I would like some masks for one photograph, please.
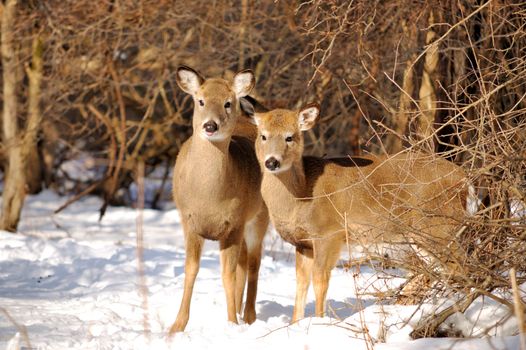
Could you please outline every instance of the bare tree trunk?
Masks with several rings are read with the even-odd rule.
[[[399,110],[394,116],[395,124],[394,129],[396,133],[394,134],[390,134],[386,141],[386,147],[390,154],[394,154],[403,150],[403,142],[402,138],[406,131],[411,111],[411,101],[414,90],[414,85],[413,81],[414,71],[413,67],[414,57],[406,62],[406,68],[404,71],[402,87],[402,91],[400,92],[399,103]]]
[[[33,39],[32,56],[32,62],[31,67],[26,67],[26,73],[29,78],[29,82],[28,119],[25,134],[23,140],[23,159],[25,164],[26,178],[26,182],[29,193],[36,193],[40,191],[42,187],[42,168],[37,145],[37,136],[40,129],[41,121],[42,117],[40,109],[41,83],[42,79],[43,61],[42,57],[43,53],[42,43],[38,35]]]
[[[436,95],[434,83],[439,57],[438,48],[439,50],[438,44],[433,42],[436,38],[436,33],[431,29],[427,32],[426,39],[426,45],[430,45],[425,56],[424,66],[422,76],[422,80],[419,95],[420,100],[419,103],[421,112],[419,117],[418,132],[420,137],[425,140],[424,145],[430,152],[434,152],[435,148],[434,135],[434,126],[436,111]],[[431,11],[429,22],[430,26],[434,23],[433,14]]]
[[[3,142],[5,146],[7,155],[7,166],[2,205],[2,216],[0,219],[0,229],[15,232],[17,227],[25,193],[25,174],[21,147],[22,147],[21,141],[18,137],[17,112],[16,83],[17,82],[16,75],[16,58],[13,46],[13,26],[17,0],[7,0],[2,9],[1,40],[1,51],[3,71],[3,91],[4,95],[3,118]]]
[[[241,11],[241,18],[239,26],[239,53],[238,66],[238,70],[244,69],[245,59],[245,37],[247,26],[247,18],[248,0],[242,0]]]
[[[413,117],[415,108],[414,104],[415,100],[413,98],[415,94],[415,74],[416,54],[413,53],[407,60],[405,64],[405,68],[403,72],[402,88],[399,92],[399,98],[398,109],[393,114],[393,127],[394,133],[389,133],[386,139],[385,146],[389,154],[394,154],[404,150],[404,135],[411,136],[411,127],[408,127],[410,121]],[[402,23],[403,34],[407,41],[405,48],[408,52],[416,52],[419,44],[416,24],[412,24]]]
[[[40,164],[35,164],[35,156],[37,152],[36,140],[41,121],[40,101],[43,64],[42,60],[42,44],[38,36],[33,40],[32,62],[31,67],[26,66],[26,73],[29,79],[29,113],[25,133],[21,134],[18,129],[16,88],[17,82],[17,60],[13,45],[13,26],[16,8],[17,0],[8,0],[2,9],[2,35],[1,50],[4,82],[3,139],[7,154],[7,168],[4,187],[2,210],[2,215],[0,219],[0,229],[14,232],[17,228],[26,192],[26,179],[30,179],[40,185]]]

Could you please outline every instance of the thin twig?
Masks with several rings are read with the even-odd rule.
[[[149,341],[150,337],[150,333],[148,299],[148,291],[145,272],[144,257],[144,243],[143,220],[143,214],[145,197],[144,178],[144,162],[139,162],[137,170],[137,188],[138,192],[137,197],[137,203],[136,208],[137,212],[136,227],[137,232],[136,239],[136,245],[138,284],[139,293],[142,299],[143,321],[143,329],[145,336]]]

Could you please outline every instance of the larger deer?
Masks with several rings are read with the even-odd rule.
[[[188,322],[192,291],[198,271],[203,242],[207,239],[219,241],[222,279],[226,295],[228,320],[237,324],[237,312],[240,312],[245,283],[248,274],[247,295],[244,312],[244,322],[251,323],[256,319],[255,303],[263,237],[268,225],[268,213],[260,193],[261,172],[255,155],[252,141],[243,137],[233,136],[241,114],[240,98],[248,95],[254,86],[255,80],[251,71],[245,70],[236,74],[232,82],[219,78],[205,79],[193,69],[183,66],[177,69],[176,80],[182,90],[192,95],[194,103],[193,122],[193,134],[183,145],[176,161],[173,177],[173,196],[181,216],[184,232],[186,253],[184,291],[178,315],[170,330],[170,334],[184,330]]]
[[[456,252],[454,234],[464,212],[465,198],[465,176],[461,168],[445,160],[414,153],[404,153],[391,157],[352,157],[333,159],[302,157],[304,146],[302,131],[312,128],[319,114],[319,106],[309,105],[298,111],[280,109],[253,115],[259,134],[256,144],[256,154],[263,170],[262,193],[273,223],[282,238],[296,247],[296,267],[297,281],[295,305],[292,318],[293,322],[303,318],[307,291],[312,277],[316,301],[315,310],[317,316],[323,316],[325,309],[326,297],[331,271],[338,259],[343,245],[352,241],[364,244],[401,241],[430,246],[434,244]]]

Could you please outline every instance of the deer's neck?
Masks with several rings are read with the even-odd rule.
[[[231,159],[229,152],[230,138],[217,142],[212,142],[203,138],[198,135],[194,135],[191,140],[190,149],[189,153],[191,158],[196,160],[194,163],[198,168],[194,174],[195,176],[199,176],[199,174],[206,174],[209,178],[211,174],[216,174],[215,180],[225,179],[225,175],[229,171]]]
[[[305,173],[302,160],[294,163],[291,168],[287,171],[280,173],[276,174],[277,179],[284,185],[295,198],[304,198],[307,196],[306,189],[306,182]]]
[[[264,172],[262,184],[262,193],[273,223],[282,238],[288,242],[296,246],[302,246],[306,248],[312,248],[310,240],[310,232],[314,232],[311,223],[313,216],[313,201],[309,198],[303,164],[300,160],[301,163],[294,164],[292,168],[282,173],[274,174]]]
[[[300,199],[307,197],[305,174],[302,161],[298,161],[288,170],[280,173],[274,174],[265,171],[263,176],[262,191],[266,202],[270,202],[269,206],[274,208],[275,210],[270,209],[276,213],[283,212],[283,214],[287,215],[287,211],[301,204]]]

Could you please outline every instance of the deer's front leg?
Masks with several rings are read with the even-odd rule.
[[[242,229],[236,229],[225,239],[220,241],[220,255],[222,274],[222,280],[226,296],[228,320],[237,324],[236,301],[236,270],[240,253],[242,233]]]
[[[169,335],[173,335],[174,333],[183,331],[188,323],[191,299],[195,281],[199,268],[201,253],[204,239],[200,236],[193,233],[189,233],[185,228],[185,248],[186,252],[185,263],[185,270],[184,289],[183,296],[178,314],[176,320],[170,328]]]
[[[296,247],[296,293],[295,304],[292,319],[292,323],[304,318],[306,298],[311,279],[313,260],[313,253],[312,249]]]
[[[319,238],[321,239],[315,239],[313,244],[314,250],[313,283],[316,301],[315,308],[316,317],[323,317],[326,309],[326,298],[332,269],[335,266],[340,254],[341,242],[337,239]]]

